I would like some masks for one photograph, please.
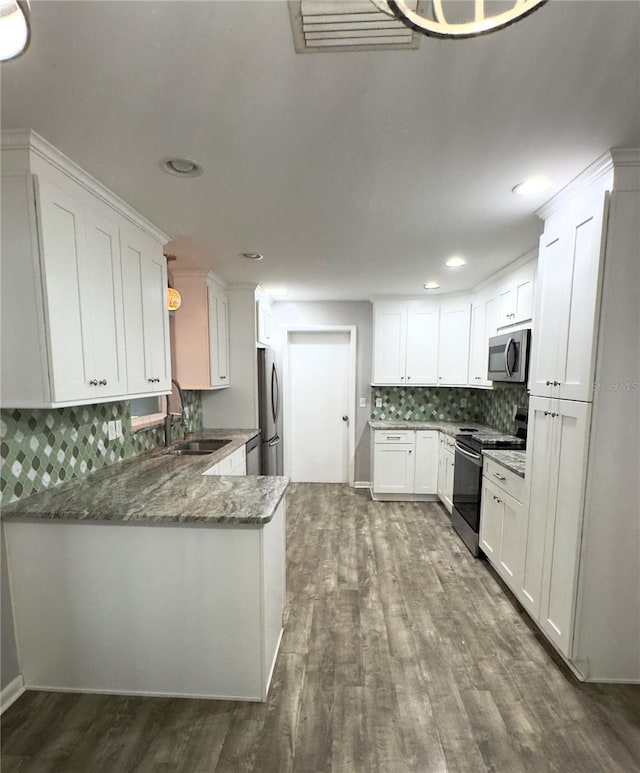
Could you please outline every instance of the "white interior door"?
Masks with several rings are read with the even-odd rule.
[[[355,419],[350,414],[350,334],[346,332],[305,331],[289,333],[288,358],[288,390],[289,442],[288,455],[291,480],[299,482],[347,482],[349,469],[349,420]]]

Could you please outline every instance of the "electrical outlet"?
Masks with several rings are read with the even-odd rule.
[[[467,406],[467,400],[466,398],[462,398],[460,401],[460,405],[463,409],[464,408]]]
[[[122,424],[122,423],[121,419],[115,420],[116,437],[121,438],[123,437]]]
[[[114,420],[108,422],[108,439],[113,441],[116,437],[116,424]]]
[[[382,406],[382,398],[378,397],[375,402],[376,408],[381,408]]]
[[[367,404],[367,400],[366,397],[361,397],[360,400],[360,407],[362,408],[366,408]]]

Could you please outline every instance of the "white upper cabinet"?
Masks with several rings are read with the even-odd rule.
[[[487,379],[488,365],[488,339],[496,333],[496,310],[498,302],[492,293],[485,293],[473,299],[471,310],[471,321],[468,380],[469,386],[480,387],[492,387],[492,382]]]
[[[437,303],[417,301],[410,301],[407,305],[406,362],[406,382],[410,385],[421,385],[436,384],[438,375],[439,312],[439,307]]]
[[[166,307],[167,272],[166,261],[158,244],[139,229],[132,226],[121,229],[122,263],[125,314],[128,386],[128,394],[166,393],[171,387],[168,318]]]
[[[399,301],[379,301],[374,304],[374,340],[373,363],[373,384],[404,384],[406,371],[407,313],[407,303]]]
[[[498,305],[497,328],[501,328],[524,323],[532,319],[534,307],[534,290],[535,262],[531,261],[513,271],[499,287],[497,294]]]
[[[53,147],[31,132],[5,132],[2,136],[2,392],[3,406],[39,408],[92,403],[121,398],[140,392],[151,393],[169,385],[170,371],[165,305],[166,277],[162,247],[166,237]],[[148,257],[143,278],[138,267],[136,294],[127,283],[135,273],[129,264],[130,252],[125,234],[135,234]],[[145,319],[139,324],[155,350],[138,361],[134,358],[136,323],[127,324],[137,314]],[[158,378],[152,390],[147,382],[132,389],[136,367],[146,368],[149,361]]]
[[[411,300],[409,301],[379,301],[374,304],[374,330],[373,383],[380,384],[409,385],[411,386],[433,385],[437,383],[439,316],[439,306],[437,302]]]
[[[467,385],[468,377],[471,303],[469,297],[463,297],[458,299],[443,301],[440,310],[440,322],[438,384],[443,386],[456,385]]]
[[[230,386],[229,355],[228,301],[224,285],[212,272],[192,271],[173,271],[172,284],[182,295],[182,305],[173,318],[173,331],[175,343],[174,374],[182,388],[204,390],[224,388]]]
[[[256,288],[256,342],[260,345],[267,347],[273,345],[273,340],[272,307],[271,300],[261,288]]]

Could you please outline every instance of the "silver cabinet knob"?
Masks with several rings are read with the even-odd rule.
[[[554,380],[553,383],[554,386],[558,386],[562,383],[559,381]]]
[[[102,379],[97,383],[101,386],[105,386],[107,385],[107,381],[106,379]]]
[[[96,379],[91,379],[89,382],[89,384],[93,386],[97,386],[98,384],[98,380]]]
[[[348,421],[348,417],[347,415],[343,415],[342,418],[343,422],[347,422]]]

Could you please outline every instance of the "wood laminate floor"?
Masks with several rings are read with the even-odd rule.
[[[640,687],[581,685],[556,661],[484,563],[472,558],[451,530],[447,516],[439,505],[371,502],[365,492],[338,485],[292,484],[288,496],[288,603],[285,632],[268,700],[265,704],[29,692],[2,716],[2,773],[227,772],[371,773],[496,771],[507,773],[607,773],[640,771]]]

